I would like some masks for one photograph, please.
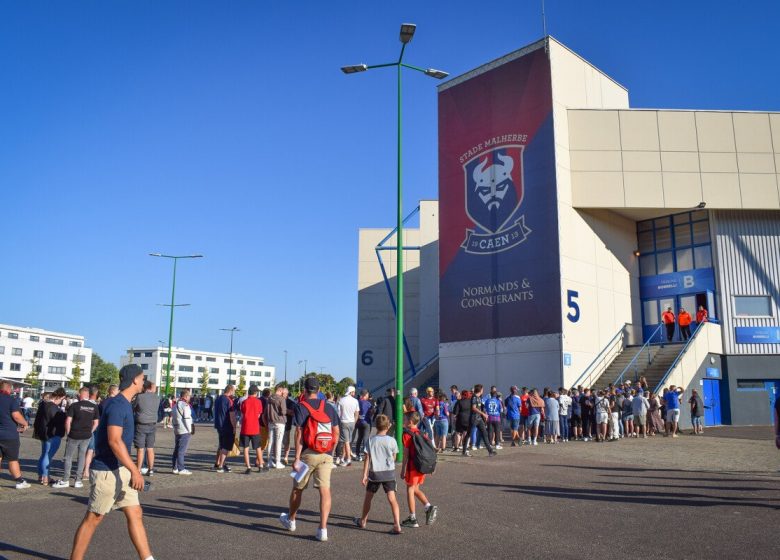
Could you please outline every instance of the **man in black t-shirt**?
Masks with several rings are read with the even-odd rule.
[[[466,437],[468,437],[472,432],[475,426],[488,450],[488,456],[493,456],[497,454],[491,445],[487,436],[486,421],[488,416],[484,409],[484,403],[482,399],[483,391],[483,387],[480,383],[474,386],[474,392],[471,403],[471,414],[469,431]],[[464,441],[463,455],[468,455]]]
[[[93,402],[89,400],[89,387],[82,387],[78,392],[79,400],[71,405],[66,412],[65,431],[68,437],[66,445],[64,467],[64,478],[53,485],[57,488],[66,488],[70,486],[72,466],[74,455],[78,456],[77,470],[72,485],[76,488],[81,488],[87,450],[89,446],[92,434],[99,424],[99,415],[98,406]]]

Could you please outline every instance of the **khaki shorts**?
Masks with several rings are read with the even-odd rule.
[[[118,470],[106,471],[90,469],[90,476],[91,489],[88,504],[88,511],[101,515],[105,515],[113,509],[121,509],[127,507],[140,505],[137,491],[130,487],[131,472],[121,465]]]
[[[319,454],[306,450],[301,457],[302,462],[308,465],[309,469],[305,476],[298,483],[294,482],[295,488],[303,491],[308,485],[309,479],[313,477],[315,488],[330,488],[331,473],[333,469],[333,457],[328,453]]]

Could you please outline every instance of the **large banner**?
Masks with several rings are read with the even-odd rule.
[[[541,48],[439,92],[440,308],[440,339],[442,343],[556,333],[561,333],[560,278],[550,64],[545,50]]]

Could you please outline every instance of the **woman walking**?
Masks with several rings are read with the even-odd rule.
[[[41,452],[38,462],[38,468],[39,482],[43,485],[48,485],[50,481],[49,473],[51,461],[59,449],[62,439],[65,435],[65,428],[66,414],[61,410],[61,405],[66,396],[65,390],[61,386],[52,393],[45,394],[37,412],[34,425],[34,438],[41,441]]]
[[[443,393],[439,393],[438,398],[438,403],[436,407],[436,420],[434,424],[435,434],[435,444],[437,444],[437,451],[440,453],[444,453],[447,445],[447,436],[449,429],[449,423],[450,407],[448,399]]]

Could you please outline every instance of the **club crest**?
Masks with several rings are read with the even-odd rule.
[[[524,223],[524,215],[518,215],[524,197],[523,174],[523,145],[508,145],[482,152],[464,164],[466,213],[475,225],[476,229],[467,229],[467,234],[462,246],[468,254],[490,254],[507,250],[523,242],[532,231]]]

